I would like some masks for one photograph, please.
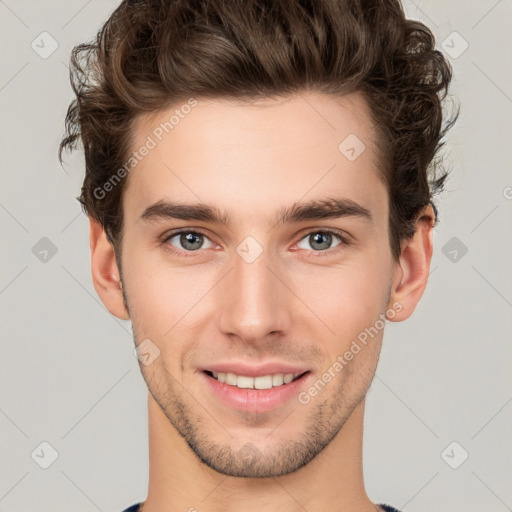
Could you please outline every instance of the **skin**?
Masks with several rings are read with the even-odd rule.
[[[269,98],[248,104],[233,100],[197,98],[198,104],[130,173],[123,197],[124,229],[121,273],[112,247],[99,223],[90,219],[92,275],[95,288],[108,310],[119,319],[131,319],[136,345],[149,338],[161,353],[150,365],[139,364],[148,388],[150,479],[144,512],[197,510],[201,512],[227,511],[378,511],[365,492],[362,465],[362,444],[365,397],[377,366],[384,329],[380,330],[307,405],[293,399],[268,413],[236,412],[213,397],[198,374],[198,368],[213,362],[238,360],[256,364],[270,360],[305,364],[317,380],[364,330],[392,311],[391,322],[410,318],[426,287],[432,252],[434,213],[429,206],[418,216],[414,238],[404,242],[399,260],[393,261],[388,236],[388,194],[377,173],[381,156],[365,99],[357,92],[337,98],[311,92],[282,98]],[[353,216],[275,225],[275,214],[282,206],[325,197],[349,198],[371,211],[373,222]],[[191,203],[205,202],[227,212],[232,220],[229,226],[200,221],[166,219],[144,222],[139,217],[148,206],[162,199]],[[155,127],[170,116],[174,108],[138,118],[133,127],[134,149],[140,147]],[[356,160],[350,162],[337,148],[348,134],[356,134],[367,148]],[[174,228],[200,229],[199,250],[192,250],[177,236],[162,244],[162,238]],[[254,262],[248,264],[235,250],[247,236],[253,236],[264,250]],[[350,235],[348,246],[335,236],[323,246],[308,235],[336,228]],[[186,250],[191,257],[176,255],[165,247]]]

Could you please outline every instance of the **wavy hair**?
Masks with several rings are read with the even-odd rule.
[[[65,132],[59,147],[60,162],[64,148],[70,152],[82,141],[85,158],[85,179],[78,199],[85,213],[101,223],[110,242],[120,252],[123,227],[122,194],[127,180],[122,181],[100,199],[93,191],[103,186],[124,163],[131,150],[133,120],[141,114],[158,112],[190,97],[226,97],[249,100],[310,90],[337,95],[360,91],[366,98],[378,133],[382,164],[381,177],[387,188],[389,200],[389,238],[392,255],[396,260],[401,252],[401,242],[414,234],[414,220],[425,205],[432,204],[438,221],[433,196],[443,189],[448,172],[436,156],[446,132],[456,120],[458,111],[445,120],[443,104],[452,76],[451,65],[435,47],[434,35],[422,22],[407,19],[398,0],[123,0],[91,41],[76,46],[71,53],[70,80],[76,97],[69,106],[65,121]]]

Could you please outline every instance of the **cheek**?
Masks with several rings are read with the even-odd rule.
[[[337,343],[342,339],[348,342],[361,331],[373,324],[382,311],[388,289],[389,273],[387,254],[376,248],[349,255],[340,263],[318,265],[307,263],[292,264],[280,272],[283,278],[300,300],[294,299],[292,295],[288,303],[284,300],[289,292],[284,291],[282,307],[291,307],[291,316],[305,327],[313,322],[324,322],[323,332],[332,334]],[[170,265],[162,255],[160,249],[145,251],[127,243],[123,264],[128,298],[133,314],[132,321],[136,322],[141,330],[147,331],[145,335],[159,339],[168,334],[169,330],[193,324],[202,317],[213,314],[210,302],[213,296],[208,294],[214,287],[218,293],[223,284],[218,282],[225,271],[212,264],[186,266]]]
[[[201,314],[201,307],[205,303],[204,299],[210,289],[214,286],[217,275],[214,269],[185,266],[181,267],[171,266],[160,256],[135,250],[128,253],[123,265],[127,287],[127,293],[130,307],[133,313],[132,322],[137,324],[141,333],[150,338],[166,340],[171,338],[174,329],[186,326]]]
[[[322,329],[331,335],[332,343],[330,352],[338,353],[351,343],[362,332],[374,325],[385,310],[389,279],[388,270],[381,262],[380,267],[376,264],[355,265],[351,266],[326,269],[309,270],[306,277],[302,277],[297,288],[297,294],[308,308],[317,315],[327,329]],[[309,318],[310,313],[306,311]]]

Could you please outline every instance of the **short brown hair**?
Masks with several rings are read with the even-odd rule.
[[[123,0],[101,28],[94,41],[76,46],[71,55],[70,78],[76,97],[69,106],[66,117],[66,132],[59,146],[59,161],[64,149],[73,150],[80,138],[84,148],[86,173],[79,200],[85,213],[101,223],[111,244],[120,252],[123,228],[122,195],[126,180],[122,181],[99,200],[94,191],[103,186],[124,163],[130,150],[132,122],[139,114],[156,112],[191,97],[251,99],[286,95],[309,90],[338,95],[359,91],[365,94],[378,132],[383,161],[381,175],[389,194],[389,239],[394,259],[400,255],[402,241],[414,235],[414,220],[423,207],[431,203],[438,217],[432,196],[443,189],[447,171],[437,177],[439,159],[434,158],[442,145],[441,139],[455,121],[457,112],[444,124],[442,102],[446,97],[452,73],[450,65],[436,48],[433,34],[423,23],[407,19],[398,0]]]

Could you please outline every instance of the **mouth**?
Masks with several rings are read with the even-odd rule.
[[[284,406],[295,403],[298,395],[313,380],[313,373],[309,370],[298,373],[285,374],[281,373],[255,376],[239,375],[231,373],[218,372],[211,370],[202,370],[199,374],[202,379],[209,397],[209,402],[213,398],[212,405],[216,404],[247,413],[260,413],[274,411]]]
[[[301,373],[277,373],[254,377],[250,376],[238,375],[233,373],[204,370],[203,372],[210,377],[222,383],[241,389],[249,389],[264,390],[284,386],[299,379],[303,376],[310,372],[309,370]]]

